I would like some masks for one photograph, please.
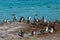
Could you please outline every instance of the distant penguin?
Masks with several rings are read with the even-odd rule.
[[[4,21],[5,24],[7,21],[7,19],[2,20]]]
[[[23,17],[21,20],[22,21],[24,21]]]
[[[27,22],[29,25],[31,17],[29,15]]]
[[[29,16],[28,19],[29,20],[32,18]]]
[[[38,18],[34,18],[34,24],[37,25],[38,25],[38,20],[39,22]]]
[[[24,32],[22,31],[17,34],[22,37],[24,36]]]
[[[36,22],[38,22],[38,18],[36,18]]]
[[[9,23],[9,20],[7,20],[7,23]]]
[[[44,17],[44,22],[46,22],[46,19]]]
[[[33,34],[35,35],[36,33],[34,30]]]
[[[22,15],[19,21],[21,22],[24,22],[25,20],[23,16]]]
[[[46,21],[46,20],[43,16],[42,21],[44,24]]]
[[[13,18],[13,22],[16,22],[17,20],[17,18],[14,14]]]
[[[53,29],[52,27],[50,31],[52,34],[54,30]]]
[[[3,23],[9,23],[9,20],[7,19],[2,20],[5,22]]]
[[[46,28],[46,32],[48,32],[48,25]]]
[[[35,31],[32,31],[31,35],[33,36],[37,33]]]

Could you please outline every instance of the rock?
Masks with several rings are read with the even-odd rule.
[[[4,31],[0,31],[0,38],[4,38],[7,37],[7,33]]]

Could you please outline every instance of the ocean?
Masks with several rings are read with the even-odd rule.
[[[13,17],[13,14],[16,14],[17,18],[17,20],[19,20],[21,16],[25,16],[24,17],[27,21],[27,17],[30,16],[31,16],[31,20],[32,20],[36,17],[39,17],[37,18],[42,19],[43,15],[47,20],[48,22],[49,20],[52,21],[59,20],[60,22],[60,0],[0,0],[0,22],[2,22],[4,18],[6,18],[11,21],[12,21]],[[37,14],[37,16],[34,15]]]

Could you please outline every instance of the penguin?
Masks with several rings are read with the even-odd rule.
[[[48,25],[46,28],[46,32],[48,32],[49,28],[48,30]]]

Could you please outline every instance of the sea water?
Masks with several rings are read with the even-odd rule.
[[[26,20],[28,16],[31,16],[31,20],[32,20],[36,17],[38,17],[40,19],[44,16],[47,20],[48,22],[49,20],[52,21],[59,20],[60,22],[60,0],[0,0],[0,22],[2,22],[4,18],[6,18],[11,21],[12,21],[13,15],[14,14],[16,14],[18,20],[19,20],[21,16],[25,16],[24,17]],[[34,15],[37,14],[37,16]]]

